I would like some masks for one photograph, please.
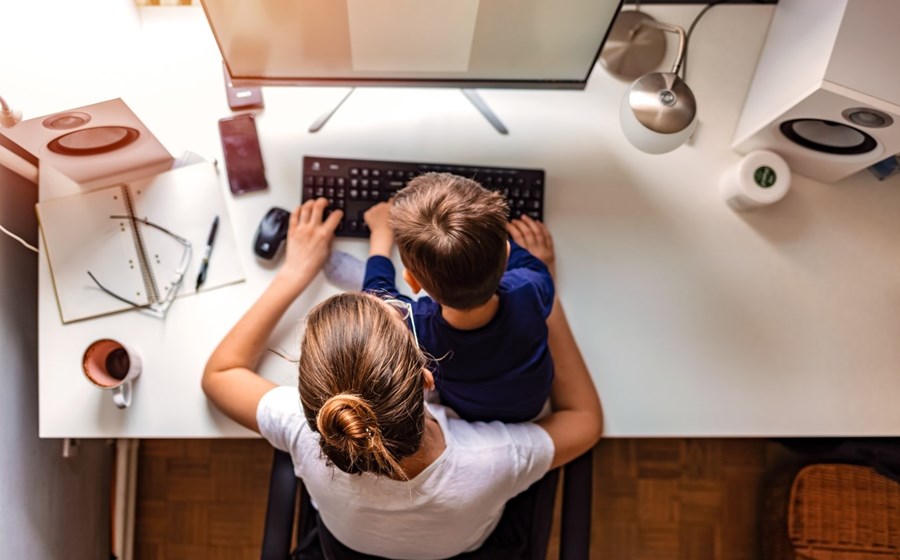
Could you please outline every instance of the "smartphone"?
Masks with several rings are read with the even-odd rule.
[[[219,119],[219,128],[223,149],[225,164],[231,192],[237,195],[267,189],[267,184],[259,139],[254,114],[249,113]]]
[[[223,61],[223,75],[227,98],[229,107],[232,111],[255,108],[261,108],[264,106],[261,87],[248,86],[235,86],[229,73],[227,67]]]

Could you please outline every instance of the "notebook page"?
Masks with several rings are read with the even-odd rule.
[[[88,275],[88,270],[108,289],[139,304],[147,303],[147,293],[129,220],[113,220],[108,216],[128,214],[123,194],[123,186],[119,185],[81,194],[42,201],[36,206],[44,244],[43,248],[47,254],[62,319],[64,323],[130,309],[130,306],[101,291]]]
[[[192,245],[192,256],[182,283],[177,292],[179,297],[195,292],[195,285],[203,253],[214,218],[219,215],[219,226],[210,259],[206,280],[200,289],[204,291],[243,281],[244,276],[232,227],[219,178],[213,163],[203,162],[167,171],[151,178],[130,183],[129,188],[137,217],[153,222],[190,241]],[[143,226],[143,239],[149,265],[160,293],[164,297],[170,287],[183,253],[183,247],[170,236],[154,228]]]

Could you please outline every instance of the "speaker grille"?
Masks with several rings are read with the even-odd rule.
[[[822,119],[794,119],[781,123],[780,130],[785,137],[799,145],[818,152],[840,155],[848,155],[863,154],[873,151],[877,146],[877,141],[866,133],[856,128],[844,124]]]

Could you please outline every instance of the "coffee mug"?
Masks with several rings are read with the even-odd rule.
[[[100,339],[89,345],[83,356],[83,371],[88,380],[99,388],[111,390],[114,403],[118,408],[123,409],[131,405],[132,398],[132,381],[140,375],[142,368],[142,362],[140,357],[134,350],[115,340],[109,339]]]

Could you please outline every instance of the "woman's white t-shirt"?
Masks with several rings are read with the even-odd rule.
[[[302,479],[327,528],[340,542],[359,552],[393,558],[439,559],[476,549],[483,543],[498,523],[506,502],[538,480],[548,471],[554,452],[553,442],[544,429],[532,423],[513,424],[470,422],[447,416],[447,409],[439,405],[427,404],[428,409],[438,422],[443,432],[446,448],[436,460],[412,480],[403,482],[370,474],[350,475],[326,463],[319,444],[319,435],[311,430],[302,411],[297,388],[280,386],[263,395],[257,410],[257,419],[261,434],[275,447],[291,454],[297,476]]]

